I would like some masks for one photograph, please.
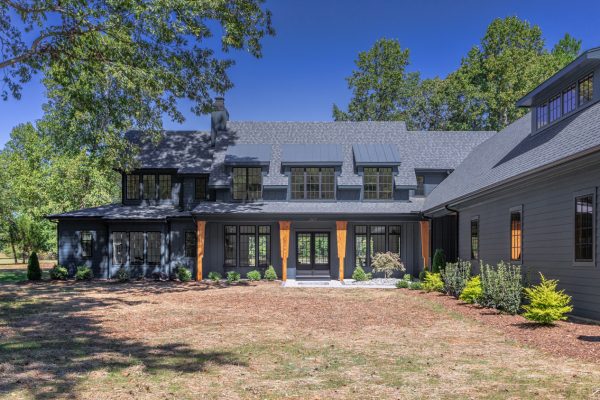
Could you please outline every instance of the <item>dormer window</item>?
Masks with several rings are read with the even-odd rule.
[[[545,103],[542,105],[537,107],[536,112],[537,129],[539,129],[547,125],[548,123],[548,105],[549,104]]]
[[[331,200],[335,198],[335,171],[333,167],[322,168],[314,167],[312,168],[291,168],[291,198],[295,200],[306,200],[327,199]]]
[[[557,120],[561,117],[561,95],[559,92],[559,94],[552,98],[549,103],[549,114],[550,122],[553,122]]]
[[[140,196],[140,179],[139,175],[126,175],[126,196],[128,200],[139,200]]]
[[[388,200],[392,199],[393,185],[393,177],[392,168],[370,168],[364,168],[363,185],[364,183],[364,199],[371,200]]]
[[[567,114],[575,110],[576,106],[577,97],[576,96],[576,85],[573,85],[563,92],[563,114]]]
[[[246,201],[247,200],[257,200],[261,198],[262,190],[262,172],[261,168],[251,167],[235,167],[233,170],[233,185],[232,196],[234,200]]]
[[[579,105],[583,105],[589,102],[593,99],[593,73],[584,78],[579,81]]]

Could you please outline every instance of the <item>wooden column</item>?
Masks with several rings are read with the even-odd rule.
[[[337,247],[339,263],[339,280],[342,281],[344,280],[344,263],[346,252],[347,227],[347,221],[336,221],[337,239]]]
[[[429,269],[430,247],[430,221],[420,221],[421,250],[423,261],[424,269]]]
[[[206,221],[197,221],[197,259],[196,280],[200,282],[203,278],[203,260],[205,244],[205,233]]]
[[[289,247],[290,231],[291,221],[279,221],[280,231],[280,253],[282,261],[282,280],[285,281],[287,280],[287,267],[289,252]]]

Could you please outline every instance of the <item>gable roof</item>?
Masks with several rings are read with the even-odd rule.
[[[281,162],[287,165],[341,165],[344,159],[341,144],[283,144],[281,147],[282,151]]]
[[[395,144],[383,144],[379,143],[377,144],[353,144],[353,150],[354,158],[356,165],[368,166],[373,165],[401,165],[401,159]]]
[[[531,135],[531,117],[530,113],[515,122],[474,149],[472,153],[425,199],[424,210],[430,212],[489,189],[587,153],[600,150],[600,102],[595,104],[553,125],[534,135]]]

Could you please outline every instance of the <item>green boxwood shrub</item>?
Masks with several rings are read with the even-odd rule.
[[[51,279],[56,280],[64,280],[68,279],[68,272],[67,268],[57,264],[49,271],[50,277]]]
[[[481,268],[481,281],[483,290],[481,303],[483,306],[495,308],[515,315],[519,310],[521,305],[522,287],[522,282],[521,267],[501,262],[496,267],[482,263]]]
[[[261,279],[261,273],[257,270],[252,270],[246,274],[246,278],[251,281],[260,281]]]
[[[425,270],[423,270],[419,272],[419,276],[418,277],[420,281],[423,281],[424,280],[427,273],[427,271]]]
[[[216,282],[220,281],[222,278],[221,274],[218,272],[212,271],[208,273],[208,279],[213,281]]]
[[[178,265],[176,272],[177,274],[177,278],[182,282],[187,282],[191,281],[192,277],[192,274],[189,269],[182,265]]]
[[[427,273],[425,277],[424,281],[421,287],[428,292],[435,291],[443,292],[444,288],[444,284],[441,277],[440,273]]]
[[[467,303],[473,304],[481,302],[483,291],[479,274],[469,279],[465,287],[461,293],[459,299]]]
[[[28,260],[27,271],[27,276],[28,280],[35,281],[41,280],[42,276],[42,272],[39,263],[38,257],[35,251],[30,256]]]
[[[410,274],[406,274],[403,276],[403,280],[408,281],[410,282],[412,279],[412,275]]]
[[[124,283],[130,281],[131,277],[130,273],[128,269],[122,266],[118,269],[118,270],[116,274],[116,278],[119,282]]]
[[[366,281],[371,279],[372,278],[372,274],[368,273],[367,274],[361,266],[357,266],[353,272],[352,277],[355,281]]]
[[[93,273],[90,267],[84,266],[78,266],[75,275],[75,279],[78,280],[91,280],[93,277]]]
[[[264,274],[264,278],[269,281],[273,281],[277,279],[278,278],[275,270],[273,266],[272,265],[268,267]]]
[[[411,290],[419,290],[423,289],[423,286],[421,282],[412,282],[409,286],[408,288]]]
[[[570,296],[564,293],[564,290],[557,290],[558,280],[547,280],[540,272],[541,280],[540,284],[529,288],[525,288],[525,296],[530,303],[522,307],[525,312],[523,316],[527,319],[538,323],[547,325],[552,324],[557,321],[568,319],[565,315],[573,310],[571,303],[572,300]]]
[[[447,263],[444,269],[441,270],[441,276],[444,283],[444,290],[448,294],[458,298],[464,289],[471,274],[471,263],[468,261],[459,260],[455,263]]]
[[[432,272],[434,273],[438,273],[442,270],[443,270],[446,264],[446,258],[445,253],[443,249],[436,249],[432,262]]]
[[[229,271],[227,274],[227,282],[231,283],[239,281],[241,276],[240,277],[240,273],[236,271]]]
[[[396,287],[399,288],[409,288],[410,284],[409,281],[405,280],[400,280],[396,282]]]

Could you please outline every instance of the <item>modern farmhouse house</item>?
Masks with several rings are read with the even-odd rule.
[[[494,263],[502,260],[522,264],[533,281],[538,271],[558,280],[574,299],[575,314],[600,319],[600,272],[597,265],[597,188],[600,184],[600,50],[592,48],[518,102],[533,111],[500,132],[409,132],[403,122],[232,122],[221,98],[217,100],[210,132],[165,132],[159,145],[141,143],[138,169],[122,176],[122,202],[48,217],[58,221],[59,263],[69,267],[86,264],[92,267],[96,277],[111,278],[122,265],[135,274],[170,273],[179,265],[187,265],[199,280],[210,271],[243,273],[272,265],[283,279],[321,278],[344,279],[360,264],[369,270],[371,255],[385,250],[399,253],[409,273],[415,274],[429,263],[432,250],[443,247],[449,257]],[[136,132],[128,133],[130,140],[138,141]]]

